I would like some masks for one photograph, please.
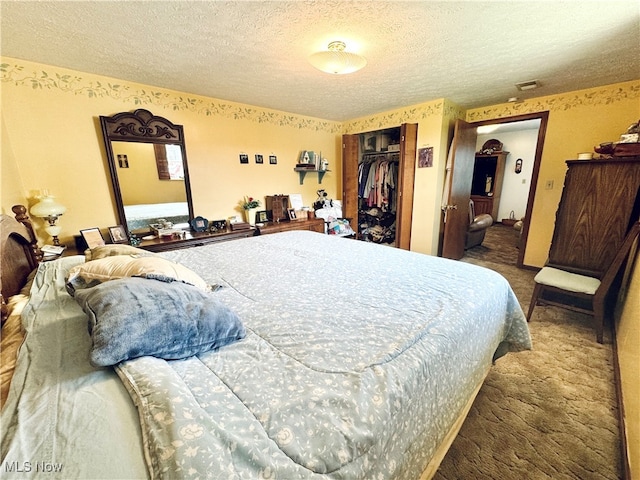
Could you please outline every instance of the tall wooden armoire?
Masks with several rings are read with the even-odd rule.
[[[640,157],[614,157],[610,159],[570,160],[566,162],[568,167],[561,199],[557,212],[555,227],[547,264],[576,273],[600,277],[610,264],[621,246],[630,225],[640,217]]]
[[[472,179],[471,195],[470,197],[474,202],[475,211],[476,215],[487,213],[493,217],[494,221],[498,221],[498,217],[499,207],[506,161],[509,152],[504,151],[500,151],[492,154],[476,154]]]

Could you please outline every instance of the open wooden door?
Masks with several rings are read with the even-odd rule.
[[[355,134],[346,134],[342,136],[343,147],[342,158],[342,208],[344,218],[349,219],[353,229],[359,233],[358,218],[358,158],[359,136]]]
[[[416,161],[417,139],[417,134],[418,124],[401,124],[401,139],[400,148],[401,160],[399,164],[398,181],[398,194],[396,224],[396,246],[402,249],[409,250],[411,241],[412,219]]]
[[[463,257],[464,253],[466,231],[469,224],[469,202],[475,158],[475,148],[477,136],[477,127],[461,120],[456,120],[453,141],[447,164],[447,171],[445,179],[445,193],[442,207],[444,218],[444,223],[443,227],[444,233],[441,253],[442,257],[458,260]]]

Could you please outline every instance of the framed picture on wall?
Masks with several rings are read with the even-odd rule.
[[[263,155],[259,154],[256,154],[255,157],[255,163],[258,164],[263,164]]]
[[[241,154],[239,155],[240,163],[243,164],[248,164],[249,162],[249,158],[248,154]]]
[[[269,164],[275,165],[276,163],[277,165],[277,156],[275,155],[270,155],[269,158]]]

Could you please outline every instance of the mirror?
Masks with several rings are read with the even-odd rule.
[[[139,109],[132,113],[126,112],[117,114],[112,117],[100,116],[100,120],[104,139],[117,209],[120,221],[129,233],[139,234],[149,232],[151,224],[157,224],[160,219],[173,223],[174,228],[188,228],[190,220],[194,217],[188,173],[186,152],[182,126],[173,124],[165,118],[156,116],[144,109]]]

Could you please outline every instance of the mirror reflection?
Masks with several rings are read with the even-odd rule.
[[[172,223],[178,228],[188,228],[189,213],[184,178],[183,160],[180,145],[172,144],[157,144],[114,141],[110,143],[117,163],[117,172],[123,206],[128,230],[132,232],[149,229],[149,224],[153,224],[162,219]]]

